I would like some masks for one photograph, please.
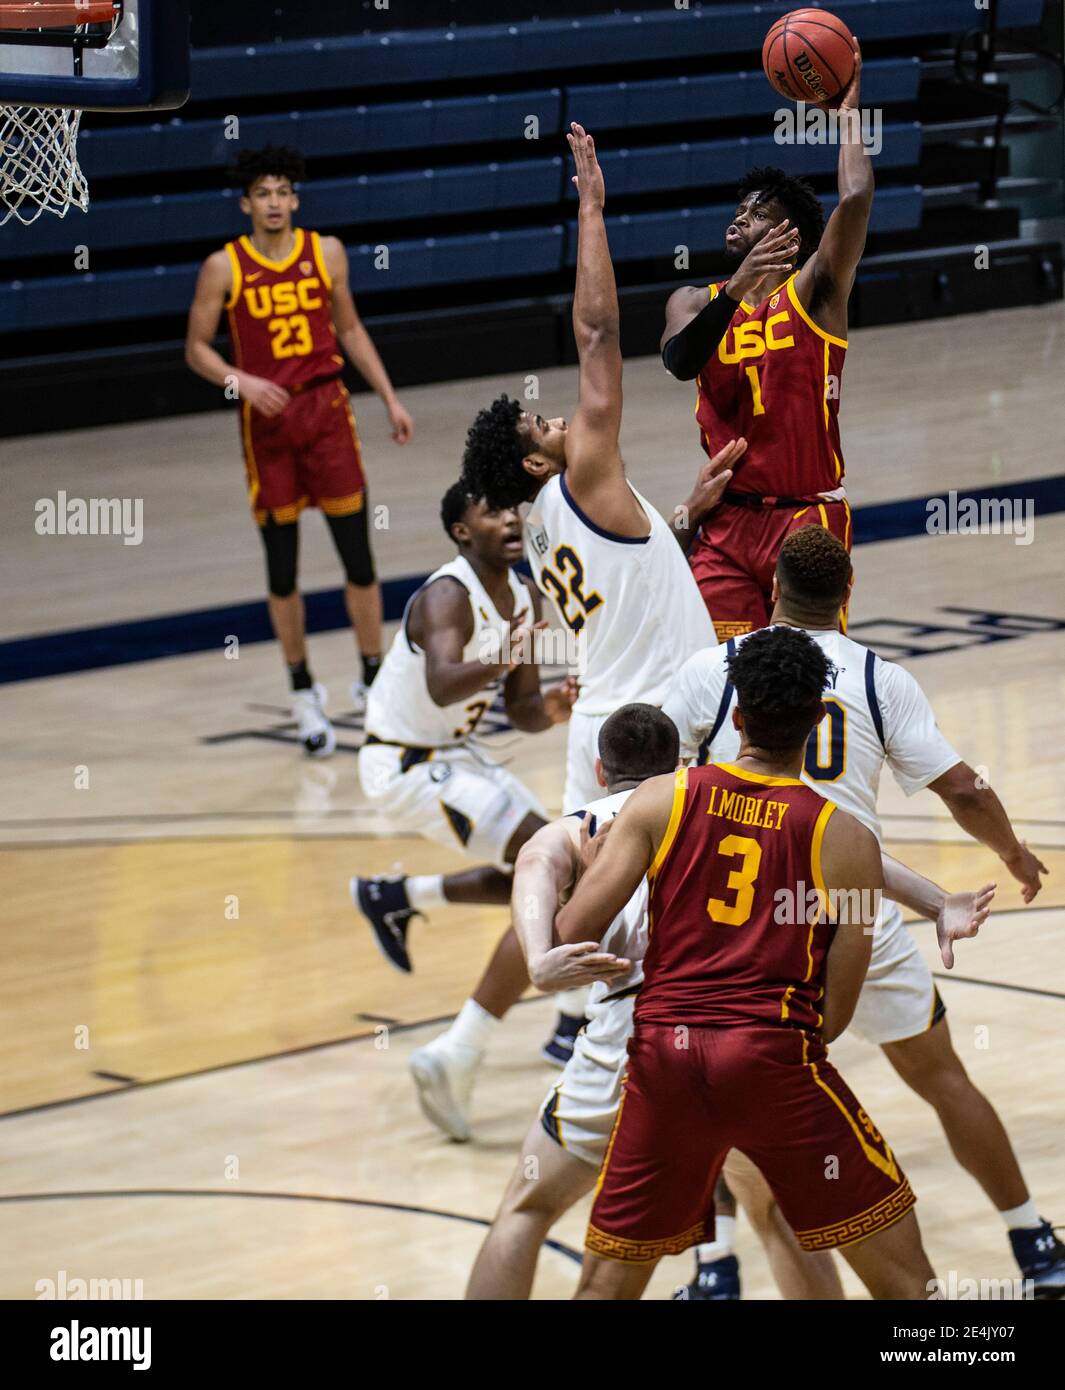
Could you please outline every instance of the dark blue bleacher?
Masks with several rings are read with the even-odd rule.
[[[193,90],[198,99],[223,99],[236,92],[251,97],[301,91],[343,90],[415,82],[422,83],[602,66],[638,60],[648,61],[750,51],[752,33],[764,33],[777,17],[795,8],[794,4],[717,4],[683,11],[672,8],[559,20],[347,36],[270,45],[208,49],[193,55]],[[970,0],[834,0],[833,10],[861,40],[946,34],[978,27],[985,17]],[[1043,0],[1000,0],[997,17],[1002,27],[1039,24]]]
[[[365,152],[417,149],[513,140],[530,114],[537,118],[541,139],[559,134],[562,117],[562,92],[556,89],[374,104],[240,117],[240,145],[253,148],[267,144],[294,144],[324,157]],[[233,158],[235,143],[226,138],[224,123],[218,119],[177,119],[133,127],[84,128],[79,138],[79,158],[87,177],[124,176],[150,170],[162,173],[180,170],[225,167]]]
[[[563,179],[563,159],[558,157],[313,181],[303,187],[305,214],[319,227],[411,220],[511,208],[552,206],[559,201]],[[38,225],[30,250],[39,255],[66,251],[78,242],[97,250],[171,244],[217,239],[220,243],[247,231],[247,219],[239,210],[239,191],[229,189],[98,201],[76,222],[53,220]],[[24,255],[24,236],[16,222],[0,227],[0,255]]]

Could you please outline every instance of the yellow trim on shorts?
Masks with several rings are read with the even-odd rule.
[[[595,1255],[624,1263],[641,1264],[656,1262],[664,1256],[680,1254],[704,1240],[704,1224],[701,1220],[686,1231],[674,1236],[660,1239],[640,1241],[604,1232],[590,1223],[585,1237],[585,1248]]]
[[[817,1251],[832,1248],[841,1248],[863,1240],[886,1229],[903,1218],[915,1205],[916,1197],[904,1176],[896,1189],[871,1207],[851,1218],[827,1227],[794,1232],[800,1245],[805,1251]]]

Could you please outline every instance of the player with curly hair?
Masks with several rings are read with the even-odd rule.
[[[384,403],[397,445],[410,440],[414,422],[399,401],[388,374],[355,307],[350,288],[347,256],[341,240],[293,226],[305,164],[300,151],[280,145],[241,152],[230,171],[252,229],[207,258],[201,269],[188,323],[185,360],[193,371],[238,397],[249,500],[265,549],[270,617],[288,669],[299,739],[310,757],[327,757],[335,748],[335,734],[324,712],[326,691],[314,680],[307,663],[303,602],[297,586],[298,518],[305,506],[318,506],[325,518],[346,575],[345,601],[362,659],[362,677],[351,693],[361,703],[381,664],[382,604],[369,541],[367,492],[354,416],[341,375],[344,352]],[[213,345],[223,308],[226,312],[234,363],[228,363]]]
[[[713,642],[713,630],[683,557],[689,537],[704,512],[717,500],[743,447],[742,441],[729,441],[702,474],[687,505],[678,507],[671,526],[627,481],[618,443],[622,406],[622,365],[617,294],[603,216],[604,184],[592,137],[575,123],[568,138],[577,169],[579,242],[572,324],[579,357],[579,402],[571,421],[530,412],[504,394],[479,412],[468,432],[462,474],[471,493],[500,508],[530,504],[525,519],[527,556],[539,588],[553,603],[580,650],[580,692],[570,725],[563,811],[579,807],[599,795],[594,770],[599,726],[614,709],[631,702],[660,704],[673,674],[692,652]]]
[[[795,528],[813,523],[829,529],[851,548],[851,515],[843,484],[844,466],[838,418],[848,327],[848,302],[865,244],[874,193],[872,164],[860,136],[843,120],[838,167],[839,201],[827,223],[811,185],[776,168],[754,169],[739,187],[737,211],[726,235],[726,253],[738,266],[729,281],[677,290],[668,301],[661,346],[664,365],[678,380],[697,381],[697,416],[702,446],[710,457],[736,434],[747,439],[747,452],[720,504],[704,521],[690,551],[690,564],[721,641],[766,625],[769,619],[774,568],[781,543]],[[854,79],[839,101],[842,110],[858,109],[861,59],[857,51]]]

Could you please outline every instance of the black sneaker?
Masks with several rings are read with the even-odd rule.
[[[1038,1228],[1018,1228],[1010,1230],[1009,1235],[1014,1255],[1025,1279],[1032,1281],[1034,1298],[1038,1300],[1058,1300],[1065,1294],[1065,1246],[1058,1240],[1050,1223],[1044,1220]]]
[[[405,886],[405,876],[394,877],[378,876],[366,878],[351,878],[350,883],[351,896],[356,907],[369,921],[379,949],[393,966],[404,973],[412,973],[412,967],[406,944],[406,937],[410,921],[415,916],[425,916],[411,908]]]
[[[697,1263],[696,1280],[675,1290],[672,1296],[672,1301],[736,1301],[741,1299],[739,1263],[736,1255],[728,1255],[710,1263]]]
[[[555,1066],[563,1069],[573,1055],[575,1039],[587,1020],[582,1016],[575,1016],[559,1013],[554,1031],[550,1039],[541,1046],[541,1055],[544,1060]]]

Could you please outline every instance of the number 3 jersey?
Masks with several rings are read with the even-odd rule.
[[[825,889],[821,866],[821,846],[827,822],[837,807],[796,779],[761,776],[733,766],[715,765],[677,771],[670,823],[649,872],[649,942],[644,961],[644,982],[636,1005],[635,1022],[715,1027],[767,1022],[789,1027],[819,1028],[823,965],[834,927],[818,911],[808,913],[811,889]]]
[[[283,260],[273,261],[259,254],[246,235],[225,245],[231,268],[231,289],[226,305],[230,335],[236,366],[288,389],[338,375],[344,362],[338,351],[331,304],[332,281],[324,262],[318,232],[295,229],[293,250]]]
[[[445,576],[458,581],[468,592],[474,630],[461,655],[462,662],[499,662],[508,631],[534,622],[530,590],[514,570],[509,571],[509,587],[515,603],[510,623],[500,615],[469,562],[460,555],[431,574],[407,604],[401,626],[367,695],[365,732],[379,741],[412,747],[437,748],[453,746],[468,739],[504,684],[502,677],[487,683],[484,690],[446,707],[435,704],[428,691],[425,654],[408,636],[408,618],[414,601],[432,584]]]
[[[535,498],[525,517],[526,551],[539,590],[553,601],[563,622],[577,640],[579,695],[574,710],[587,715],[606,715],[631,701],[661,705],[673,678],[690,655],[716,642],[713,626],[683,552],[665,519],[633,488],[633,493],[651,524],[647,537],[622,537],[603,528],[587,516],[570,494],[564,474],[553,476]]]
[[[842,807],[881,839],[877,802],[880,772],[886,761],[905,795],[912,796],[961,760],[939,730],[930,704],[913,676],[895,663],[888,662],[836,630],[808,631],[836,669],[825,695],[826,716],[809,736],[802,781]],[[736,696],[728,677],[726,661],[743,637],[698,654],[683,667],[662,708],[679,729],[682,757],[730,763],[739,753],[739,735],[731,722]]]

